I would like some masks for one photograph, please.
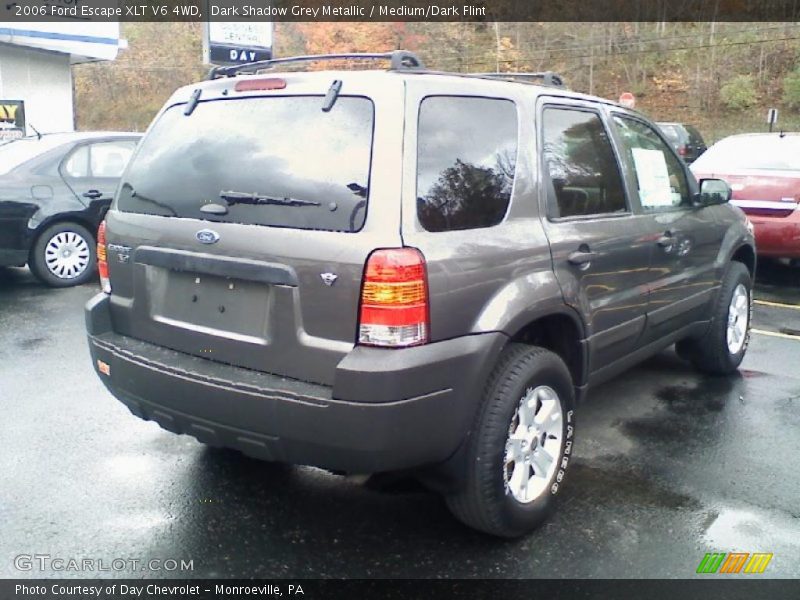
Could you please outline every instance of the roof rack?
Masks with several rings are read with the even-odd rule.
[[[563,79],[559,74],[549,71],[544,72],[511,72],[505,73],[501,72],[481,73],[472,73],[473,76],[485,77],[497,79],[514,80],[532,82],[538,82],[544,85],[563,88],[566,87]]]
[[[278,65],[300,62],[308,62],[342,60],[390,60],[390,70],[415,70],[424,69],[424,65],[418,56],[410,51],[398,50],[392,52],[382,53],[357,53],[308,55],[274,59],[259,61],[237,65],[213,67],[209,73],[207,79],[211,80],[223,77],[233,77],[242,73],[252,73]]]

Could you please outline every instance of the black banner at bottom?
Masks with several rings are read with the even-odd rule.
[[[118,580],[96,579],[68,580],[0,580],[0,600],[108,600],[129,599],[152,600],[238,600],[289,598],[308,600],[333,598],[372,599],[470,598],[506,600],[539,597],[577,599],[606,599],[687,600],[700,599],[751,600],[765,598],[776,600],[800,599],[800,580],[743,579],[738,577],[724,578],[716,576],[706,579],[676,580],[637,579],[633,580],[324,580],[286,579],[264,580]]]

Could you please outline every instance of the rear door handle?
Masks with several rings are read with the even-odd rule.
[[[94,189],[84,192],[82,195],[87,198],[91,199],[95,199],[99,198],[104,194],[98,190]]]
[[[590,251],[579,250],[570,254],[568,257],[568,262],[573,265],[580,266],[588,266],[589,263],[597,257],[597,253]]]

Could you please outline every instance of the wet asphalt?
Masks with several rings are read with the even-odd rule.
[[[176,436],[136,418],[110,396],[92,371],[84,335],[82,306],[97,291],[94,285],[58,290],[44,288],[24,269],[0,269],[0,577],[433,577],[691,577],[706,552],[770,552],[775,555],[763,576],[800,578],[800,337],[800,288],[800,269],[767,263],[761,266],[751,346],[740,375],[723,380],[699,376],[669,350],[593,392],[578,412],[577,448],[556,515],[535,533],[516,541],[500,541],[475,533],[453,520],[439,497],[411,484],[380,492],[315,469],[268,465],[230,451],[207,448],[187,436]],[[13,562],[18,555],[33,555],[94,560],[96,570],[116,559],[193,561],[191,571],[110,570],[79,573],[46,568],[20,571]]]

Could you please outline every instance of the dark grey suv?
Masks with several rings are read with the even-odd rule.
[[[457,518],[474,527],[503,537],[524,534],[544,519],[562,488],[574,445],[576,405],[590,387],[677,342],[679,353],[704,371],[725,375],[738,368],[747,346],[755,252],[752,233],[741,210],[728,204],[730,189],[715,179],[698,184],[654,125],[637,113],[601,99],[505,77],[428,73],[411,54],[393,53],[391,69],[376,71],[273,72],[246,75],[217,70],[212,80],[178,90],[155,119],[126,170],[99,237],[103,291],[86,306],[92,360],[103,382],[135,415],[210,444],[234,448],[265,460],[316,466],[347,474],[410,472],[444,495]]]

